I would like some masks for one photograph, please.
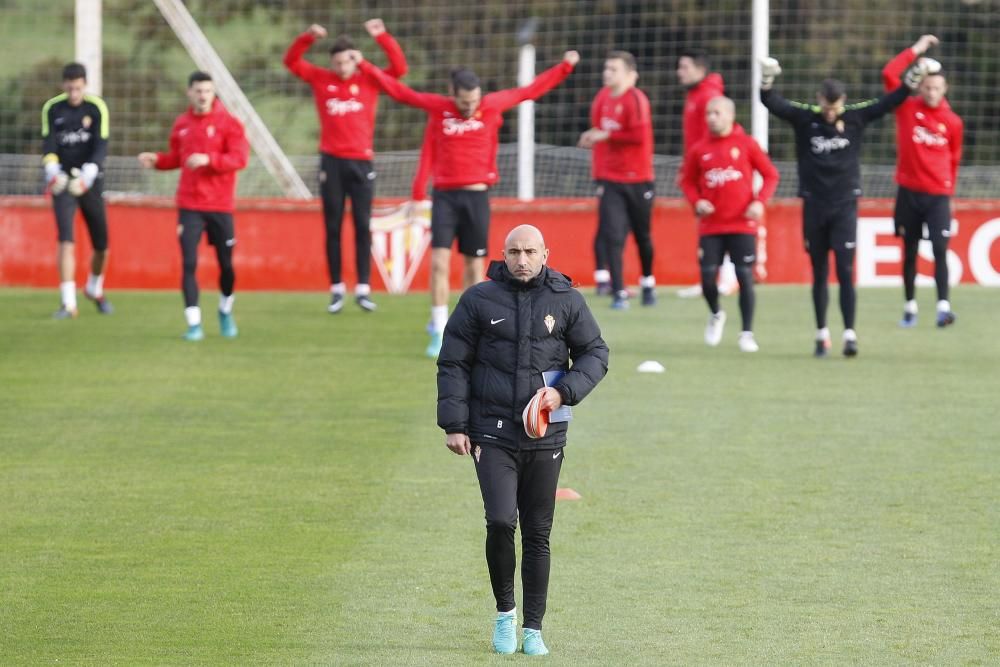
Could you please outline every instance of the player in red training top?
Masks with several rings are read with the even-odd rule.
[[[360,72],[348,54],[356,47],[347,36],[338,37],[330,49],[330,68],[319,67],[308,62],[303,57],[315,41],[327,37],[325,28],[314,24],[296,39],[285,54],[284,64],[291,72],[311,86],[321,126],[320,141],[320,189],[326,233],[326,252],[332,292],[328,312],[334,314],[342,311],[346,289],[342,276],[341,228],[346,198],[350,196],[354,223],[357,276],[355,301],[364,311],[374,311],[376,306],[370,297],[371,247],[370,222],[376,175],[372,165],[374,129],[379,88],[370,75]],[[390,77],[401,77],[407,72],[407,65],[403,52],[396,40],[387,32],[381,19],[370,19],[364,27],[386,54],[390,65],[384,70]]]
[[[639,253],[642,271],[642,304],[649,307],[655,304],[653,265],[653,247],[650,230],[655,188],[653,166],[653,132],[650,105],[647,96],[636,87],[638,76],[634,55],[625,51],[612,51],[607,56],[603,71],[603,87],[595,97],[591,107],[591,128],[582,134],[578,143],[580,147],[593,149],[592,170],[599,198],[598,231],[595,239],[596,281],[600,287],[611,280],[612,308],[625,309],[628,305],[628,293],[625,289],[622,268],[624,247],[629,230],[634,234]]]
[[[163,170],[182,169],[175,198],[180,212],[178,229],[183,261],[183,276],[182,285],[188,329],[184,336],[187,341],[198,341],[204,337],[199,306],[199,290],[196,277],[198,246],[203,234],[207,234],[209,243],[214,246],[220,270],[220,292],[219,313],[220,329],[223,337],[234,338],[238,332],[232,315],[235,277],[232,258],[235,239],[233,216],[234,202],[238,171],[247,166],[249,149],[242,124],[228,112],[216,97],[214,83],[209,74],[195,71],[189,78],[188,97],[192,107],[175,121],[169,140],[169,151],[159,153],[145,152],[137,156],[142,167]]]
[[[706,116],[709,135],[694,146],[687,154],[683,165],[681,187],[699,219],[699,250],[702,290],[711,312],[705,332],[705,342],[711,346],[717,346],[721,340],[726,317],[719,305],[719,291],[716,283],[719,267],[726,251],[734,261],[739,286],[739,301],[743,328],[738,340],[739,348],[745,352],[756,352],[759,348],[752,331],[754,309],[753,270],[756,257],[756,234],[764,215],[765,205],[777,188],[779,174],[762,148],[735,121],[735,106],[728,97],[716,97],[707,103]],[[759,193],[755,194],[753,188],[754,171],[760,172],[763,181]]]
[[[448,316],[449,269],[451,246],[457,237],[459,250],[465,257],[464,287],[468,288],[481,280],[487,248],[490,214],[488,188],[499,181],[496,157],[498,146],[498,132],[503,123],[503,113],[525,100],[536,99],[561,83],[572,71],[579,59],[577,51],[567,51],[560,63],[540,74],[527,86],[483,95],[478,77],[469,69],[456,69],[451,76],[451,94],[447,96],[415,91],[377,69],[355,52],[362,71],[375,77],[386,93],[401,103],[423,109],[428,113],[432,141],[430,154],[433,188],[432,208],[431,311],[431,339],[426,351],[428,356],[437,357]]]
[[[949,88],[938,61],[921,57],[917,64],[918,74],[923,75],[915,96],[908,99],[896,109],[897,155],[896,180],[898,187],[894,216],[896,235],[902,238],[904,256],[903,271],[905,302],[901,327],[916,326],[918,309],[915,297],[915,282],[919,244],[924,235],[925,226],[933,249],[937,295],[937,327],[946,327],[956,320],[949,301],[949,282],[947,251],[951,230],[950,196],[954,194],[963,143],[963,121],[952,110],[945,96]],[[931,47],[940,42],[934,35],[924,35],[915,43],[890,61],[882,71],[884,87],[890,91],[900,86],[900,76]]]
[[[706,51],[699,48],[692,48],[684,51],[678,56],[676,72],[677,80],[686,91],[682,118],[683,156],[696,144],[709,135],[705,119],[706,106],[709,100],[724,95],[724,82],[722,76],[718,73],[710,71],[710,60]],[[720,292],[725,295],[735,292],[738,287],[735,274],[735,267],[727,254],[720,269],[718,284]],[[681,296],[697,296],[701,294],[701,286],[698,284],[680,291]],[[679,172],[677,178],[678,185],[681,177]]]

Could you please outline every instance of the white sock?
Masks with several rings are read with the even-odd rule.
[[[443,305],[441,306],[431,306],[431,318],[432,330],[437,333],[441,333],[444,331],[448,318],[448,305]]]
[[[87,293],[96,298],[103,296],[103,289],[104,275],[96,275],[90,274],[87,279],[86,288]]]
[[[904,308],[904,312],[914,315],[918,313],[918,306],[916,300],[909,300],[905,302]]]
[[[825,328],[818,329],[816,335],[816,340],[830,340],[831,336],[830,331],[828,327],[823,327]]]
[[[594,273],[594,278],[595,282],[600,283],[607,283],[611,281],[610,271],[606,270],[596,270]]]
[[[370,295],[371,289],[369,284],[360,283],[356,285],[355,292],[355,296],[360,297],[366,297]]]
[[[185,307],[184,313],[188,326],[196,326],[201,324],[201,309],[197,305],[192,307]]]
[[[77,301],[75,281],[66,281],[60,283],[61,304],[68,310],[75,310],[77,307]]]
[[[342,282],[338,283],[332,284],[329,290],[334,294],[344,295],[346,292],[346,284]]]
[[[503,612],[498,612],[498,615],[507,616],[516,616],[517,612],[517,610],[515,606],[514,608],[509,611]]]
[[[846,341],[857,341],[857,337],[856,332],[852,329],[846,329],[843,334],[843,339],[846,343]]]
[[[652,275],[641,277],[640,282],[640,286],[644,288],[650,288],[655,287],[656,284],[655,277]]]
[[[234,294],[227,296],[220,294],[219,305],[219,311],[225,314],[231,314],[233,308],[235,296]]]
[[[947,300],[939,300],[937,303],[937,312],[941,313],[942,312],[951,312],[950,302]]]

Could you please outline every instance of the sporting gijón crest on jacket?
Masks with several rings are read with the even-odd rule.
[[[561,447],[566,443],[567,423],[550,424],[545,437],[532,441],[525,435],[520,413],[534,394],[544,385],[542,372],[553,370],[567,371],[556,387],[565,405],[577,405],[607,373],[608,351],[598,326],[584,300],[565,275],[544,267],[539,275],[527,283],[515,279],[502,261],[492,261],[487,273],[490,280],[471,287],[462,296],[444,331],[444,343],[438,361],[438,425],[448,433],[467,433],[474,444],[494,444],[523,449],[549,449]]]

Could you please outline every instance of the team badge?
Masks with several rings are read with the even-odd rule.
[[[547,329],[550,334],[552,333],[555,325],[555,318],[551,314],[547,314],[544,319],[544,323]]]
[[[615,115],[621,115],[623,111],[623,105],[619,104],[615,106],[615,110],[614,111]]]
[[[84,129],[89,129],[93,122],[91,117],[89,115],[82,117],[81,124]]]
[[[945,132],[947,128],[946,128],[945,124],[941,123],[939,123],[938,126],[939,131],[941,132]]]
[[[480,461],[481,452],[481,448],[478,444],[473,451],[473,454],[477,463]]]
[[[843,121],[838,119],[835,125],[837,132],[842,134],[844,132],[845,126],[844,122]]]
[[[355,84],[351,84],[350,88],[349,88],[351,95],[357,95],[359,92],[359,87]]]
[[[371,238],[371,250],[375,265],[384,284],[391,293],[405,293],[408,289],[422,263],[423,258],[431,242],[430,222],[431,216],[431,201],[407,202],[399,206],[374,211],[370,222]]]
[[[206,130],[206,135],[210,138],[214,137],[215,133],[215,129],[213,125],[209,125]]]
[[[474,115],[474,117],[475,119],[480,120],[482,117],[482,112],[479,110],[478,109]]]
[[[733,147],[730,151],[731,158],[734,160],[738,159],[740,155],[740,151],[737,147]]]

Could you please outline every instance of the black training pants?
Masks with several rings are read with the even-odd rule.
[[[370,257],[371,247],[370,222],[375,180],[375,174],[371,161],[345,159],[321,153],[320,187],[326,235],[326,251],[331,284],[342,283],[342,267],[341,234],[346,198],[350,196],[355,235],[355,248],[358,285],[370,283],[371,261]]]
[[[233,263],[233,251],[235,242],[233,214],[229,213],[180,209],[178,232],[182,255],[183,271],[182,285],[185,307],[198,306],[199,290],[196,275],[199,243],[203,234],[207,234],[210,244],[214,246],[220,271],[219,284],[220,292],[226,297],[233,293],[235,278]]]
[[[514,534],[520,520],[522,549],[522,583],[524,598],[524,628],[540,629],[545,611],[550,567],[549,539],[554,515],[556,491],[563,458],[563,449],[516,451],[493,445],[473,445],[473,457],[484,503],[487,533],[486,542],[486,558],[498,611],[509,611],[515,607],[514,592],[516,561]]]

